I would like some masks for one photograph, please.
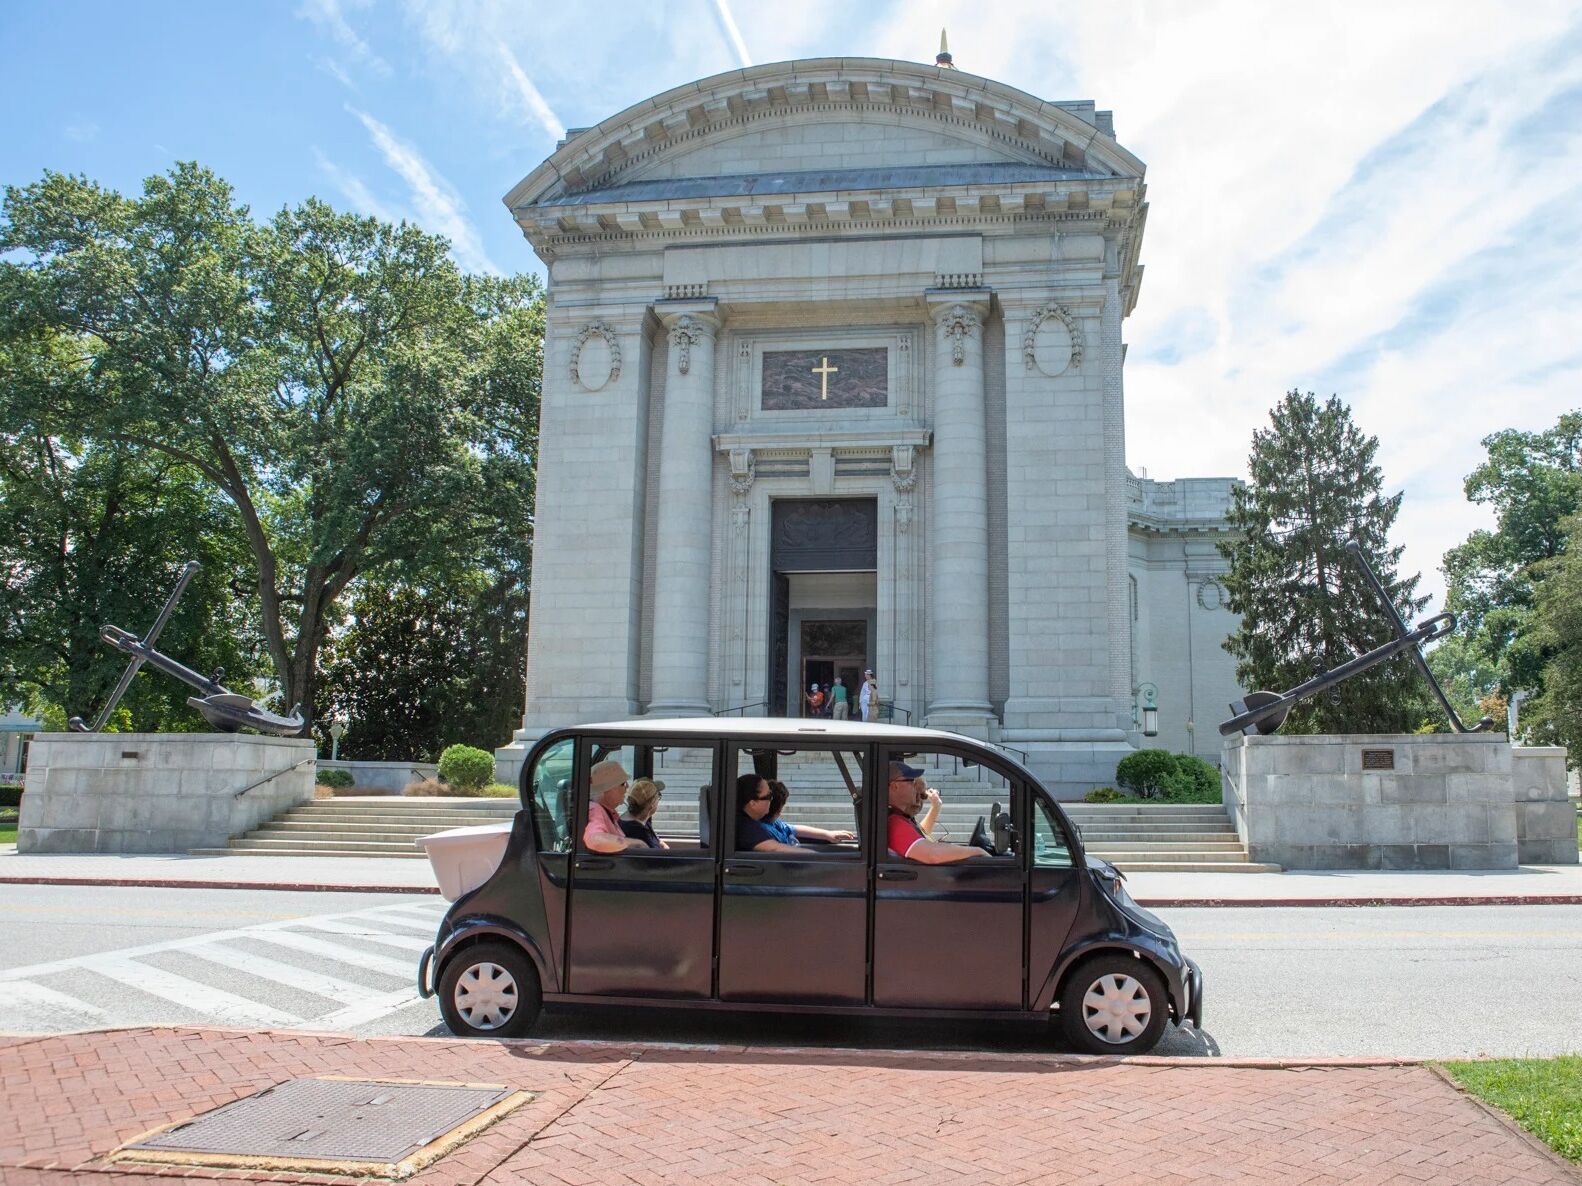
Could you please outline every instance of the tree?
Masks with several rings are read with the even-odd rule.
[[[21,704],[63,725],[72,712],[93,719],[127,662],[98,639],[99,626],[108,621],[142,633],[184,561],[197,558],[202,566],[161,638],[160,646],[205,673],[222,667],[244,682],[259,668],[253,634],[247,630],[228,587],[234,572],[247,563],[246,547],[226,534],[227,511],[198,475],[170,458],[137,456],[132,450],[57,436],[35,384],[52,391],[73,380],[73,356],[81,352],[46,333],[0,342],[0,548],[0,703]],[[124,700],[127,728],[170,731],[204,727],[201,717],[185,703],[189,690],[159,675],[135,681]],[[29,418],[28,409],[43,409],[47,419]]]
[[[536,280],[463,276],[447,255],[448,243],[411,226],[340,214],[312,199],[260,225],[215,174],[186,162],[146,182],[141,198],[129,199],[80,179],[48,172],[36,185],[7,189],[0,247],[24,258],[0,262],[0,334],[40,327],[91,345],[93,382],[56,392],[61,419],[86,439],[113,443],[189,466],[226,499],[251,553],[260,628],[287,704],[300,703],[311,722],[317,693],[318,653],[342,613],[338,600],[365,569],[452,567],[485,516],[505,502],[530,510],[542,319]]]
[[[527,600],[524,572],[491,573],[478,568],[444,584],[387,583],[371,578],[359,582],[351,603],[351,624],[330,643],[324,679],[325,715],[344,718],[350,726],[339,748],[348,759],[434,761],[448,745],[461,741],[493,749],[508,742],[520,718],[524,685]]]
[[[1522,718],[1534,724],[1534,741],[1566,745],[1571,768],[1582,764],[1582,513],[1561,521],[1566,545],[1562,553],[1538,564],[1531,635],[1536,646],[1547,654],[1541,691],[1523,707]]]
[[[1492,507],[1497,521],[1494,530],[1479,529],[1445,554],[1443,569],[1447,578],[1447,607],[1458,616],[1458,637],[1465,640],[1465,648],[1440,658],[1441,646],[1430,659],[1439,665],[1458,659],[1464,670],[1476,672],[1473,694],[1484,699],[1506,699],[1518,689],[1536,694],[1522,710],[1522,719],[1541,732],[1554,699],[1541,695],[1557,645],[1548,630],[1538,630],[1536,604],[1545,578],[1561,570],[1558,561],[1569,552],[1566,518],[1582,510],[1582,410],[1561,414],[1553,428],[1539,432],[1505,429],[1482,440],[1488,457],[1465,480],[1468,501]]]
[[[1357,430],[1348,407],[1333,395],[1322,403],[1312,394],[1293,390],[1272,410],[1270,427],[1253,433],[1249,484],[1235,488],[1229,521],[1234,537],[1219,546],[1230,567],[1224,581],[1230,610],[1240,615],[1240,627],[1223,645],[1237,660],[1237,678],[1242,687],[1282,691],[1391,639],[1395,634],[1364,578],[1342,549],[1354,538],[1373,565],[1397,610],[1410,622],[1427,600],[1412,596],[1419,577],[1403,578],[1396,572],[1403,549],[1388,542],[1403,496],[1382,493],[1382,473],[1375,463],[1378,441]],[[1292,709],[1285,732],[1410,732],[1429,716],[1427,695],[1410,660],[1403,656],[1379,665]]]

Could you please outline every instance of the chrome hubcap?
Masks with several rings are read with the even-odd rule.
[[[515,1013],[518,1003],[517,984],[508,970],[492,962],[480,962],[467,969],[458,979],[454,992],[454,1002],[457,1012],[467,1024],[478,1030],[492,1030],[504,1025]]]
[[[1103,1042],[1121,1044],[1140,1036],[1148,1026],[1153,1011],[1149,996],[1141,982],[1125,974],[1113,974],[1100,977],[1091,984],[1083,999],[1083,1017],[1088,1030]]]

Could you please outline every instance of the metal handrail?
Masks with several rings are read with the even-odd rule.
[[[904,724],[910,725],[911,712],[894,704],[894,702],[886,702],[881,700],[879,704],[879,719],[884,719],[884,714],[888,711],[890,721],[894,724],[894,713],[901,713],[905,718]]]
[[[239,798],[255,788],[284,775],[292,772],[310,763],[316,763],[318,759],[316,755],[302,759],[288,767],[263,776],[234,793],[233,798]]]
[[[767,706],[769,702],[765,699],[755,702],[747,703],[713,711],[711,715],[715,717],[721,717],[733,713],[744,713],[747,709]]]

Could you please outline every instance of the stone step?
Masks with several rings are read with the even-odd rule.
[[[1220,849],[1243,850],[1239,838],[1219,836],[1165,839],[1128,836],[1115,837],[1101,840],[1084,836],[1083,841],[1085,847],[1091,850],[1147,850],[1162,849],[1177,850],[1185,848]]]
[[[422,851],[406,852],[373,852],[358,850],[339,850],[331,848],[301,849],[280,848],[262,849],[244,849],[234,848],[214,849],[190,849],[191,855],[208,856],[269,856],[357,858],[378,857],[383,858],[424,859],[425,855]]]
[[[318,840],[293,837],[289,839],[259,838],[252,834],[244,837],[231,839],[229,851],[256,851],[276,852],[285,849],[319,852],[332,850],[363,853],[369,855],[405,855],[412,853],[423,854],[416,844],[373,840],[350,840],[340,839]]]
[[[1100,850],[1089,849],[1090,853],[1125,868],[1133,862],[1146,862],[1164,859],[1209,865],[1239,864],[1248,862],[1246,854],[1240,850],[1211,850],[1185,849],[1163,853],[1150,850],[1124,849]]]
[[[421,837],[445,830],[448,824],[437,827],[428,824],[372,820],[358,821],[308,821],[277,818],[259,829],[282,834],[321,834],[327,836],[361,833],[375,833],[392,836]],[[491,821],[470,820],[466,825],[476,825],[484,822],[505,824],[509,820]]]

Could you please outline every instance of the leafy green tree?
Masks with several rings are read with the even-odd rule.
[[[1254,432],[1249,462],[1250,482],[1235,489],[1229,522],[1234,536],[1219,546],[1230,567],[1224,581],[1230,610],[1240,615],[1240,627],[1223,645],[1237,660],[1237,681],[1247,689],[1285,690],[1389,640],[1395,635],[1365,578],[1342,550],[1350,538],[1358,541],[1402,617],[1411,621],[1427,600],[1412,596],[1419,577],[1401,577],[1397,570],[1403,548],[1388,541],[1403,496],[1383,494],[1382,472],[1375,462],[1378,441],[1355,427],[1348,407],[1336,396],[1320,402],[1314,394],[1292,390],[1272,409],[1270,427]],[[1283,728],[1287,732],[1412,732],[1429,714],[1427,692],[1410,660],[1400,656],[1294,707]]]
[[[1471,695],[1482,700],[1505,699],[1517,689],[1540,694],[1557,644],[1549,632],[1537,629],[1536,603],[1542,583],[1569,549],[1565,518],[1582,510],[1582,410],[1561,414],[1553,428],[1538,432],[1505,429],[1483,439],[1488,458],[1465,479],[1468,501],[1492,507],[1497,521],[1493,530],[1480,529],[1445,554],[1443,567],[1447,578],[1447,607],[1458,616],[1458,634],[1465,646],[1440,658],[1448,643],[1431,658],[1442,665],[1455,661],[1469,674]],[[1537,695],[1522,709],[1522,719],[1541,731],[1554,698]]]
[[[247,562],[247,549],[228,532],[227,509],[194,471],[165,457],[144,457],[127,448],[54,436],[45,393],[86,377],[80,344],[61,341],[46,333],[15,337],[0,347],[0,553],[0,703],[24,704],[61,725],[74,712],[93,720],[127,662],[98,639],[99,625],[110,621],[139,633],[146,629],[184,561],[197,558],[202,566],[160,639],[161,648],[206,673],[222,667],[244,684],[258,668],[259,657],[229,589],[232,574]],[[205,727],[200,717],[185,704],[189,689],[161,675],[135,680],[124,701],[127,729],[172,731]],[[28,414],[42,408],[45,419]]]
[[[1522,707],[1522,719],[1534,723],[1534,741],[1566,745],[1571,768],[1582,764],[1582,513],[1561,521],[1567,545],[1560,554],[1539,564],[1539,580],[1535,583],[1532,640],[1547,655],[1541,691]]]
[[[524,684],[527,599],[524,567],[494,574],[480,568],[445,583],[386,583],[372,579],[360,581],[350,603],[350,623],[330,644],[324,682],[325,714],[347,720],[349,727],[340,747],[342,755],[352,759],[433,761],[451,743],[463,738],[492,748],[507,743],[520,720]]]
[[[543,312],[535,279],[462,276],[447,254],[447,242],[413,227],[342,214],[312,199],[261,224],[235,202],[229,185],[193,163],[146,180],[141,198],[129,199],[81,179],[48,172],[39,183],[6,191],[0,250],[20,256],[0,262],[0,338],[39,328],[92,344],[92,382],[55,392],[59,419],[83,439],[111,442],[187,465],[224,497],[251,552],[258,621],[286,703],[300,703],[311,721],[316,704],[319,651],[342,615],[339,599],[363,570],[450,568],[470,553],[477,522],[504,504],[530,509]]]

